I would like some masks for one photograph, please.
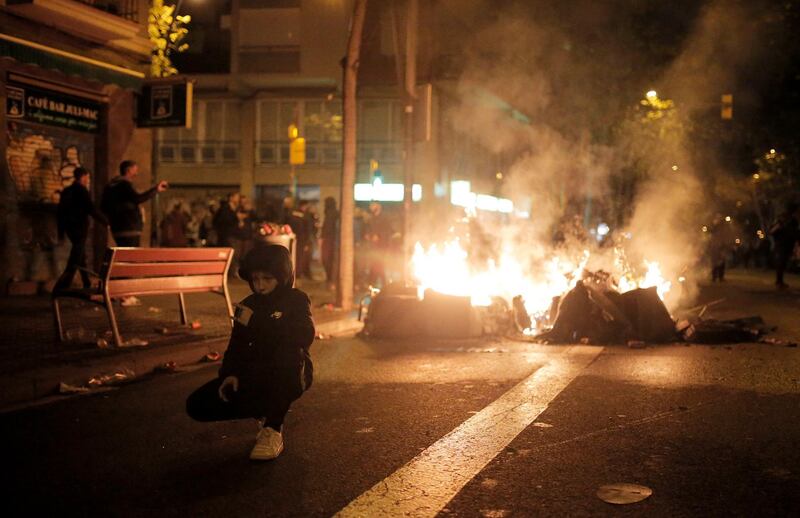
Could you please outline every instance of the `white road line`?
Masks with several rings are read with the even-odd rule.
[[[550,402],[600,354],[602,347],[576,346],[569,348],[452,431],[388,477],[381,481],[354,500],[335,516],[344,518],[390,516],[434,517],[475,476],[520,433],[524,430],[546,409]]]

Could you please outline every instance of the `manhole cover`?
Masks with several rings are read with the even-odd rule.
[[[599,488],[596,494],[598,498],[608,503],[618,505],[635,503],[643,500],[652,495],[652,490],[648,487],[636,484],[624,483],[618,483],[616,484],[604,485]]]

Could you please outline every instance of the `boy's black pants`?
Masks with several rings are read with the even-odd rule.
[[[242,389],[240,385],[240,392],[229,391],[229,402],[225,402],[220,399],[218,391],[223,380],[218,378],[205,384],[192,393],[187,399],[186,408],[188,415],[195,420],[203,422],[222,421],[249,418],[265,418],[264,427],[270,427],[279,432],[291,404],[293,400],[277,396],[258,404],[242,394]]]

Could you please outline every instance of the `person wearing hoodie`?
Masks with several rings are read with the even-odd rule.
[[[236,306],[233,329],[218,377],[200,387],[187,398],[186,407],[188,415],[196,421],[207,422],[251,418],[260,419],[260,428],[250,458],[256,460],[273,460],[283,451],[284,443],[282,426],[290,405],[310,387],[313,379],[313,366],[309,353],[315,334],[308,295],[293,287],[294,275],[290,253],[284,246],[259,244],[247,253],[241,262],[239,275],[249,283],[252,293]]]
[[[139,171],[138,164],[130,160],[126,160],[120,163],[120,175],[111,180],[104,189],[101,202],[101,209],[108,219],[113,237],[117,246],[126,247],[139,247],[143,228],[143,217],[139,206],[153,197],[157,193],[163,192],[168,189],[168,183],[164,180],[141,194],[133,187],[133,181]]]

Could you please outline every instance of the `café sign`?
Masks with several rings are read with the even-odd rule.
[[[171,79],[166,80],[158,79],[147,81],[143,84],[141,93],[137,101],[137,113],[136,122],[138,127],[145,128],[174,127],[191,128],[192,120],[193,83],[185,78]]]
[[[6,117],[10,120],[20,120],[53,126],[57,126],[82,132],[97,133],[99,128],[101,105],[88,100],[48,90],[25,85],[7,84]]]

